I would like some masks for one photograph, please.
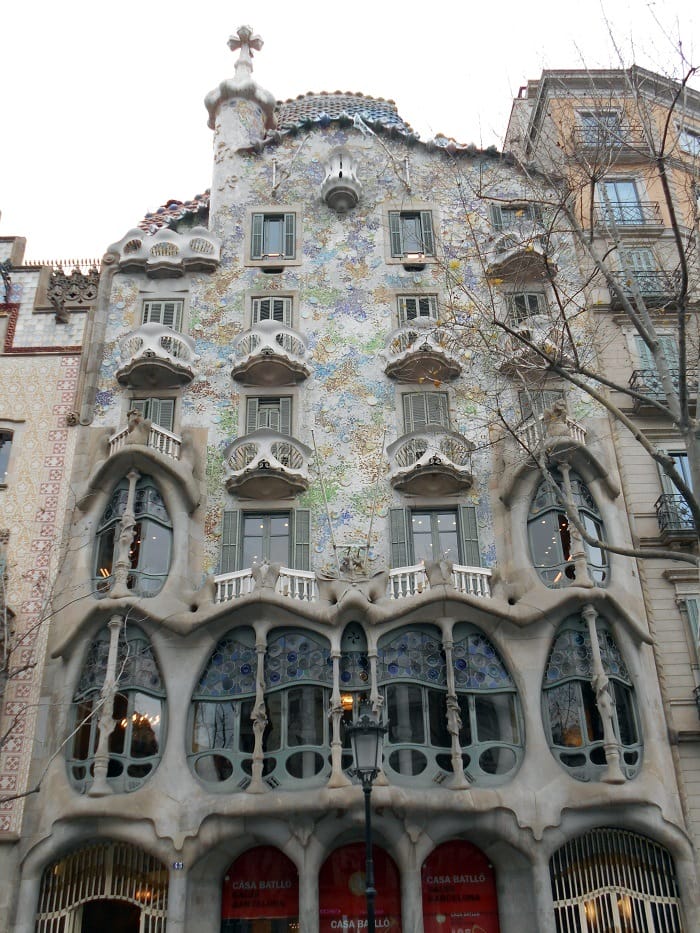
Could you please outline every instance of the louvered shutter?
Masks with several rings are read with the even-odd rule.
[[[289,259],[295,258],[295,223],[296,217],[294,213],[285,213],[284,218],[284,258]]]
[[[427,423],[433,425],[439,425],[443,427],[449,427],[449,417],[447,400],[447,396],[443,393],[426,393]]]
[[[430,256],[434,255],[434,240],[432,219],[432,215],[431,211],[421,211],[420,213],[423,248],[423,254]]]
[[[240,512],[237,510],[225,510],[223,514],[222,525],[221,551],[220,556],[220,573],[229,573],[239,569],[237,565],[238,557],[238,544],[240,517]]]
[[[503,216],[500,205],[491,205],[490,211],[492,224],[495,230],[501,232],[504,228]]]
[[[425,426],[427,419],[425,397],[426,393],[408,393],[403,395],[404,423],[406,433],[410,433]]]
[[[462,560],[465,566],[469,566],[478,567],[482,565],[478,534],[478,530],[476,514],[476,508],[473,506],[460,506],[459,511],[459,519],[462,553]]]
[[[175,331],[179,331],[181,327],[181,314],[180,316],[181,302],[169,301],[164,303],[163,301],[161,323]]]
[[[693,642],[697,649],[700,635],[700,597],[686,597],[684,601],[688,618],[688,622],[692,633]]]
[[[293,526],[290,530],[290,539],[292,543],[292,568],[299,570],[310,570],[310,509],[296,509],[290,515],[290,521]]]
[[[247,402],[246,433],[249,434],[258,429],[258,417],[259,399],[254,397],[250,397]]]
[[[256,213],[252,215],[251,238],[251,258],[254,260],[261,260],[263,257],[264,225],[264,214],[260,213]]]
[[[391,567],[402,567],[409,566],[412,561],[412,551],[409,532],[410,524],[410,511],[402,508],[390,509],[391,558]]]
[[[390,245],[392,257],[402,257],[404,252],[402,238],[400,212],[396,211],[389,211],[389,218]]]
[[[174,419],[174,411],[175,399],[151,399],[151,420],[156,424],[168,431],[173,431]]]
[[[287,397],[284,397],[279,399],[279,433],[283,434],[287,436],[291,436],[291,398]]]

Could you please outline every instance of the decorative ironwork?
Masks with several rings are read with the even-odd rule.
[[[662,494],[655,503],[655,508],[660,531],[662,536],[669,537],[677,536],[686,537],[697,537],[697,531],[694,519],[688,503],[681,494]]]
[[[660,226],[662,222],[658,202],[630,201],[611,201],[596,208],[596,220],[599,225],[610,226]]]

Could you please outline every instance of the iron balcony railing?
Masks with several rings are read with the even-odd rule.
[[[657,519],[662,537],[694,537],[697,533],[695,522],[691,511],[684,497],[679,494],[662,494],[655,503]]]
[[[611,201],[596,208],[596,221],[598,225],[606,227],[623,226],[660,226],[662,221],[658,202],[647,202],[633,201],[627,202]]]
[[[630,389],[651,400],[665,402],[666,398],[662,382],[657,370],[652,368],[634,370],[629,381]],[[688,374],[686,381],[688,395],[692,397],[697,389],[697,376]],[[669,372],[674,390],[678,393],[680,385],[680,374],[678,369],[670,369]],[[634,403],[636,407],[643,403],[636,399]]]
[[[646,142],[642,128],[640,124],[624,122],[606,124],[603,119],[600,124],[576,127],[572,131],[572,142],[578,148],[586,150],[592,149],[605,151],[629,148],[637,148],[645,146]]]
[[[632,271],[628,273],[620,272],[616,276],[626,297],[633,299],[635,286],[644,301],[649,305],[656,306],[673,300],[677,295],[680,282],[679,272],[659,269],[650,271]],[[611,304],[618,307],[622,301],[616,293],[611,292]]]

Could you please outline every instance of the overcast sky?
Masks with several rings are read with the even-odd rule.
[[[493,0],[476,4],[465,0],[321,2],[317,0],[267,0],[263,3],[210,0],[123,0],[110,4],[96,0],[12,0],[2,7],[0,56],[0,236],[25,235],[29,260],[98,257],[148,212],[172,198],[186,200],[210,186],[212,136],[202,98],[223,79],[233,75],[235,57],[225,43],[240,24],[249,23],[264,40],[264,48],[254,56],[254,79],[281,100],[309,91],[354,91],[395,100],[401,115],[425,140],[439,133],[483,146],[501,143],[512,100],[521,85],[545,68],[619,66],[602,9],[628,65],[633,60],[655,70],[678,73],[679,57],[673,48],[680,36],[687,59],[700,64],[700,16],[696,0],[604,0]]]

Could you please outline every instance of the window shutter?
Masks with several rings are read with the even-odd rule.
[[[290,321],[286,312],[287,307],[289,303],[289,300],[285,298],[276,299],[272,302],[273,308],[271,318],[275,321],[289,325]]]
[[[698,641],[700,634],[700,597],[685,597],[684,601],[694,644],[698,647]]]
[[[161,323],[166,326],[176,331],[180,330],[181,323],[180,318],[180,302],[164,302],[162,306],[162,316]]]
[[[284,233],[285,237],[284,258],[289,259],[295,258],[295,225],[296,215],[293,213],[285,213],[284,218]]]
[[[677,340],[674,336],[668,335],[660,335],[659,340],[660,346],[668,365],[670,369],[679,369],[679,352]]]
[[[287,397],[284,397],[279,400],[280,409],[279,422],[279,433],[283,434],[287,436],[291,436],[291,398]]]
[[[438,425],[445,427],[449,427],[449,416],[447,400],[447,396],[443,393],[426,393],[426,398],[427,420],[429,424]]]
[[[148,412],[148,399],[143,399],[139,400],[131,400],[130,405],[130,410],[135,410],[139,412],[143,418],[149,417]]]
[[[264,215],[261,213],[256,213],[252,215],[251,238],[251,258],[254,260],[259,260],[263,258],[263,244],[264,222]]]
[[[174,411],[175,399],[152,399],[152,410],[151,418],[153,422],[168,431],[173,431],[174,419]]]
[[[478,535],[478,530],[475,506],[459,506],[459,516],[462,550],[462,560],[466,566],[478,567],[482,565],[481,558]]]
[[[396,211],[389,211],[389,218],[390,245],[392,257],[399,257],[403,256],[403,246],[401,228],[400,212]]]
[[[293,526],[290,530],[290,538],[292,542],[292,568],[299,570],[310,570],[310,509],[296,509],[289,515]]]
[[[408,393],[403,395],[404,423],[406,433],[410,433],[426,425],[425,393]]]
[[[498,205],[491,205],[490,211],[492,224],[495,230],[500,232],[504,229],[504,225],[501,207]]]
[[[220,562],[220,573],[228,573],[239,569],[237,565],[238,557],[238,544],[240,513],[238,510],[227,510],[223,511]]]
[[[431,211],[420,211],[422,239],[424,255],[434,256],[434,241],[432,219],[432,215]]]
[[[252,397],[248,398],[247,405],[246,432],[248,435],[258,429],[258,416],[259,398]]]
[[[390,510],[391,556],[391,567],[404,567],[410,565],[412,558],[409,533],[410,511],[402,508],[395,508]]]

